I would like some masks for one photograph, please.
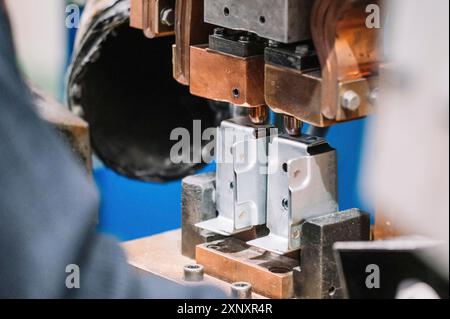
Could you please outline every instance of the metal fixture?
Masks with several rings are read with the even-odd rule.
[[[182,254],[187,257],[195,259],[196,253],[196,246],[200,244],[211,242],[223,238],[222,236],[196,228],[194,224],[216,217],[215,188],[215,173],[208,173],[186,177],[182,182]]]
[[[266,221],[267,166],[267,147],[272,131],[272,125],[255,125],[247,118],[240,118],[222,122],[217,141],[217,159],[216,200],[218,217],[195,225],[202,229],[226,236],[245,231],[257,225],[263,225]]]
[[[279,254],[284,254],[300,249],[302,228],[304,222],[312,218],[338,212],[337,193],[337,167],[336,152],[324,139],[305,135],[295,138],[285,135],[274,137],[269,145],[269,158],[267,196],[267,226],[271,232],[268,236],[248,242],[248,244]]]
[[[343,108],[348,110],[354,112],[358,109],[361,104],[361,100],[360,96],[354,91],[350,90],[348,91],[347,91],[342,95],[342,99],[341,104]]]

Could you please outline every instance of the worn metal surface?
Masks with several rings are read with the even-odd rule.
[[[368,241],[370,238],[370,216],[356,209],[351,210],[312,219],[305,222],[302,228],[302,237],[300,261],[300,267],[296,268],[293,274],[296,297],[304,299],[341,299],[345,297],[344,287],[339,274],[333,250],[333,245],[337,242],[360,241]]]
[[[255,226],[264,224],[266,220],[267,165],[267,145],[269,141],[272,125],[253,125],[248,118],[241,118],[223,121],[217,139],[217,159],[216,198],[218,217],[197,224],[196,227],[227,236],[248,230]]]
[[[310,16],[313,0],[254,0],[250,1],[234,0],[205,0],[205,21],[212,24],[232,29],[249,31],[257,34],[262,37],[285,43],[291,43],[301,41],[310,38]]]
[[[58,134],[70,148],[75,157],[81,166],[85,168],[88,173],[92,175],[92,154],[90,144],[89,129],[89,125],[83,120],[69,111],[65,106],[61,105],[51,98],[35,88],[32,88],[35,105],[37,106],[38,115],[55,128]]]
[[[191,258],[195,259],[195,247],[199,244],[205,243],[217,240],[222,236],[198,229],[195,225],[200,222],[215,218],[216,217],[215,188],[215,173],[210,173],[186,177],[182,182],[182,255]]]
[[[221,53],[215,51],[209,50],[207,46],[191,46],[190,61],[191,66],[190,73],[190,92],[194,95],[213,100],[231,103],[238,106],[253,107],[265,105],[264,92],[264,56],[256,56],[244,58]]]
[[[304,135],[298,138],[294,138],[284,135],[275,137],[269,145],[269,156],[267,196],[267,226],[271,232],[268,236],[247,242],[251,245],[280,254],[284,254],[300,249],[302,226],[306,220],[323,215],[338,212],[337,189],[337,166],[336,151],[323,139]]]
[[[224,240],[198,246],[196,261],[204,266],[207,274],[230,283],[241,282],[247,282],[251,284],[254,292],[269,298],[282,299],[292,298],[294,294],[292,270],[298,266],[298,260],[283,256],[275,255],[263,250],[253,247],[248,246],[244,242],[231,238]]]

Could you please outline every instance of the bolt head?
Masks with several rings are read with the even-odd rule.
[[[204,267],[201,265],[195,264],[191,264],[193,265],[188,265],[184,266],[184,280],[190,282],[198,282],[203,281],[204,277]]]
[[[342,95],[341,104],[343,108],[353,112],[357,111],[361,104],[361,99],[359,95],[354,91],[352,90],[348,90],[350,91],[347,91]]]

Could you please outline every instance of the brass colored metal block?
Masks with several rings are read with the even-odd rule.
[[[203,44],[208,42],[209,35],[213,32],[213,26],[204,22],[204,2],[195,0],[176,0],[176,23],[175,27],[176,43],[173,48],[173,56],[174,78],[180,83],[184,85],[189,85],[190,79],[190,45],[196,45]]]
[[[293,285],[293,269],[298,266],[298,260],[283,256],[275,255],[260,249],[246,245],[244,242],[231,238],[223,240],[197,246],[196,257],[197,263],[203,265],[206,273],[211,276],[215,277],[230,283],[243,281],[251,283],[254,291],[255,292],[269,298],[278,299],[287,299],[292,298],[294,294]]]
[[[323,113],[322,82],[321,71],[314,71],[303,73],[293,69],[266,64],[265,69],[265,98],[268,106],[275,112],[292,116],[304,122],[320,127],[327,127],[340,122],[344,122],[364,117],[369,115],[373,112],[374,107],[370,99],[370,95],[376,87],[378,82],[378,77],[363,78],[345,82],[339,84],[337,100],[347,91],[354,91],[360,98],[360,105],[356,110],[352,111],[337,105],[337,116],[332,120],[325,117]]]
[[[231,103],[235,105],[247,107],[254,107],[265,105],[264,90],[264,56],[256,56],[245,58],[229,55],[209,50],[207,46],[191,46],[190,57],[191,61],[190,78],[190,90],[191,94],[213,100]]]

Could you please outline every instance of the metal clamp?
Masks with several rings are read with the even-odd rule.
[[[217,205],[218,217],[198,224],[197,227],[222,235],[228,236],[248,230],[254,226],[265,224],[266,220],[267,167],[267,145],[272,132],[272,125],[253,125],[248,118],[240,118],[223,122],[219,131],[217,153],[216,201]]]
[[[301,244],[302,226],[308,219],[332,213],[338,212],[337,189],[337,168],[336,151],[323,139],[311,136],[303,136],[299,138],[294,138],[287,136],[278,136],[269,145],[269,155],[267,201],[267,227],[271,230],[269,235],[249,242],[248,244],[279,254],[285,254],[299,249]]]
[[[314,1],[308,0],[254,0],[250,1],[234,0],[204,0],[205,16],[205,22],[231,29],[253,32],[262,37],[285,43],[293,43],[311,38],[310,31],[310,14]]]

